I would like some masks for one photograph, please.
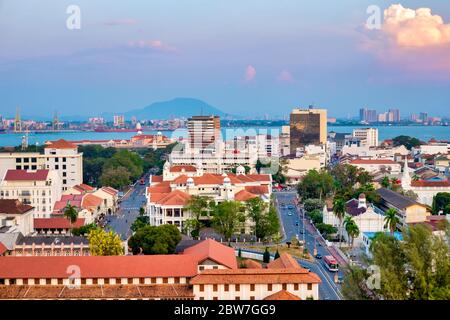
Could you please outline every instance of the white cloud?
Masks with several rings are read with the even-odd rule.
[[[245,70],[245,76],[244,74],[245,81],[249,82],[253,80],[256,76],[256,70],[252,65],[248,65]]]
[[[433,15],[430,8],[423,8],[415,9],[405,8],[400,4],[391,5],[391,6],[384,11],[384,22],[382,27],[382,31],[393,38],[397,45],[408,47],[419,47],[436,46],[450,44],[450,24],[445,23],[440,15]]]

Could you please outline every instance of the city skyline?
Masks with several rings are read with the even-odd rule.
[[[412,11],[426,5],[417,1],[401,1],[402,7],[394,6],[392,1],[361,1],[347,0],[344,5],[329,4],[324,11],[323,4],[303,4],[293,1],[263,6],[253,1],[235,7],[232,3],[192,1],[181,3],[154,2],[149,4],[133,2],[112,7],[106,2],[77,1],[81,12],[81,30],[68,30],[66,25],[68,3],[55,4],[45,0],[32,13],[16,2],[3,1],[0,6],[0,26],[9,33],[0,33],[1,54],[0,77],[0,115],[11,116],[19,105],[24,115],[51,114],[56,110],[65,115],[97,116],[103,112],[119,113],[177,97],[193,97],[203,100],[227,113],[247,115],[271,115],[288,114],[291,108],[313,104],[329,110],[329,116],[342,117],[356,114],[358,109],[367,106],[372,109],[396,108],[414,113],[425,111],[443,117],[450,103],[449,84],[449,48],[450,8],[439,1],[427,1],[427,10]],[[381,30],[367,30],[365,24],[370,15],[366,11],[370,5],[378,5],[382,13],[386,8]],[[424,31],[416,30],[419,16],[423,19]],[[434,38],[426,36],[426,30],[439,35]],[[412,16],[406,23],[402,18]]]

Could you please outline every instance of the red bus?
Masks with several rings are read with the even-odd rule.
[[[140,184],[143,185],[145,184],[145,180],[143,179],[144,178],[140,179]]]
[[[329,255],[328,255],[323,258],[323,262],[329,271],[334,272],[338,272],[338,264],[336,260],[333,256]]]

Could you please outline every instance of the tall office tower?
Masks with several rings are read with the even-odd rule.
[[[360,121],[364,122],[368,122],[368,123],[377,121],[377,111],[372,109],[362,108],[360,110]]]
[[[16,110],[16,114],[14,122],[14,132],[22,132],[22,123],[20,113],[20,108],[17,108]]]
[[[220,116],[193,116],[188,119],[187,127],[188,129],[188,133],[189,145],[191,149],[199,151],[201,153],[210,153],[216,150],[216,142],[220,140]]]
[[[293,109],[290,115],[290,150],[291,154],[296,154],[298,148],[303,147],[309,144],[316,144],[314,145],[325,144],[327,141],[327,109],[313,109],[310,105],[309,109]]]
[[[358,129],[354,129],[353,132],[352,136],[356,138],[358,138],[364,141],[365,145],[370,147],[374,146],[378,146],[379,142],[378,141],[378,129],[374,128],[360,128]]]
[[[392,122],[400,122],[400,113],[399,109],[389,109],[389,121]]]
[[[124,116],[122,115],[114,115],[114,126],[117,127],[123,127],[125,123],[124,118]]]
[[[428,120],[428,113],[424,112],[421,112],[419,116],[419,117],[422,121],[423,122],[427,122]]]
[[[384,112],[386,113],[382,113],[378,114],[377,121],[380,122],[387,122],[388,120],[388,113]]]

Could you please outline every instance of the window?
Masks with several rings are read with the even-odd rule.
[[[299,284],[297,283],[295,284],[294,285],[294,290],[299,290]]]
[[[204,297],[199,297],[199,300],[204,300]]]
[[[66,157],[63,157],[62,160],[64,162],[66,162]]]
[[[307,286],[307,290],[312,290],[312,283],[308,283]]]
[[[174,283],[177,284],[181,283],[180,282],[180,278],[179,277],[175,277],[174,279]]]
[[[224,287],[224,291],[227,292],[229,291],[229,284],[225,284]]]
[[[282,284],[282,288],[283,290],[287,290],[287,284]]]
[[[163,278],[163,283],[166,283],[164,284],[168,283],[168,278]]]
[[[199,270],[202,271],[206,268],[203,266],[199,266]]]
[[[213,297],[213,300],[218,300],[218,297]]]
[[[250,300],[255,300],[255,296],[250,296]]]
[[[38,162],[37,161],[37,158],[31,158],[31,162],[34,163]]]
[[[235,284],[235,291],[240,291],[240,284]]]
[[[16,163],[22,163],[22,159],[20,158],[16,158]]]
[[[274,290],[272,288],[272,284],[268,284],[267,286],[267,290],[270,291]]]
[[[151,278],[151,282],[152,284],[156,284],[157,280],[156,278]]]
[[[199,290],[200,292],[204,292],[204,284],[200,284],[199,286]]]
[[[255,284],[250,284],[250,291],[255,291]]]
[[[240,298],[241,297],[237,296],[236,295],[235,300],[240,300]]]
[[[218,285],[217,284],[213,284],[213,291],[216,292],[218,291]]]
[[[63,184],[67,184],[67,180],[65,179],[63,179]]]
[[[59,165],[55,165],[55,170],[59,170]]]
[[[62,166],[63,170],[65,170],[66,169],[66,165],[65,164]]]

